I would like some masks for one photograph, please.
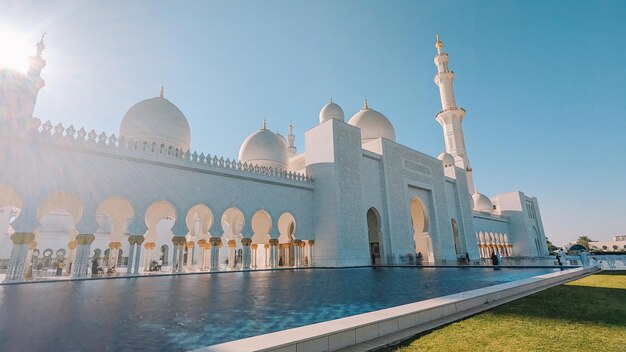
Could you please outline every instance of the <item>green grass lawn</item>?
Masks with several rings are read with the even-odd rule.
[[[392,348],[387,351],[405,352],[424,351],[626,351],[626,271],[619,272],[603,272],[546,290],[420,335],[400,347]]]

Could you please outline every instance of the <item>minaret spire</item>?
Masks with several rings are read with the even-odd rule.
[[[293,133],[293,126],[292,121],[290,121],[289,128],[289,132],[288,139],[289,145],[288,149],[289,153],[290,156],[294,156],[296,153],[296,148],[294,144],[295,139],[295,135]]]
[[[162,84],[160,92],[160,98],[164,98],[164,87]]]
[[[263,118],[263,123],[262,128],[263,130],[267,129],[267,125],[266,120],[267,119]]]
[[[449,69],[448,64],[448,54],[442,50],[443,46],[439,34],[436,35],[437,41],[435,45],[437,49],[437,54],[434,60],[438,72],[434,80],[439,89],[442,107],[442,110],[436,115],[436,119],[443,128],[446,151],[454,157],[456,166],[466,171],[468,186],[471,195],[476,191],[473,184],[472,171],[465,146],[462,125],[466,110],[456,105],[453,83],[455,76],[454,72]]]
[[[368,108],[368,102],[366,98],[364,100],[364,105],[363,110],[367,110]]]

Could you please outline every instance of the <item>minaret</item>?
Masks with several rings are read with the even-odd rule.
[[[291,122],[290,121],[289,130],[288,141],[289,145],[288,149],[290,157],[296,155],[297,150],[294,144],[295,139],[295,135],[293,133],[293,126]]]
[[[34,85],[37,91],[45,86],[45,81],[41,77],[41,73],[42,69],[46,66],[46,61],[41,57],[42,53],[45,48],[44,39],[46,33],[43,33],[40,40],[36,45],[37,49],[36,55],[30,57],[30,62],[29,67],[27,72],[27,76],[31,81]]]
[[[466,170],[469,190],[472,195],[475,191],[472,176],[472,169],[467,154],[463,135],[462,124],[465,114],[465,110],[457,106],[455,100],[453,85],[455,74],[448,68],[448,54],[442,50],[443,45],[437,33],[436,49],[438,53],[434,60],[438,72],[434,79],[439,89],[441,99],[442,109],[436,116],[436,119],[443,128],[446,150],[446,152],[455,157],[455,166]]]

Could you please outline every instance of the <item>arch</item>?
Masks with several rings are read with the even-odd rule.
[[[42,218],[52,212],[61,209],[65,210],[73,219],[74,224],[78,224],[83,214],[83,205],[79,198],[73,194],[64,192],[57,192],[50,195],[39,204],[37,215],[37,219],[41,222]]]
[[[213,224],[214,218],[212,211],[204,204],[198,204],[189,209],[186,218],[186,225],[189,230],[189,234],[192,238],[196,238],[198,240],[202,239],[206,239],[209,233],[209,230]]]
[[[453,218],[451,218],[451,223],[453,235],[455,250],[457,256],[461,254],[463,251],[461,240],[459,234],[459,230],[457,221]]]
[[[287,243],[292,240],[296,238],[295,234],[297,226],[295,218],[290,212],[285,212],[280,215],[278,220],[279,240],[280,243]]]
[[[431,238],[428,232],[429,224],[429,218],[427,208],[423,202],[419,197],[415,196],[409,200],[409,205],[411,224],[413,231],[413,236],[416,256],[422,259],[431,262],[435,260],[433,251]]]
[[[368,229],[368,239],[370,251],[371,265],[378,265],[382,264],[382,258],[384,258],[382,251],[381,224],[380,213],[373,207],[368,209],[366,214]]]
[[[96,213],[99,214],[106,214],[110,222],[110,231],[109,238],[111,242],[119,242],[122,240],[123,234],[127,231],[128,223],[134,216],[134,210],[130,202],[125,198],[115,196],[105,199],[98,207]]]
[[[268,212],[264,210],[258,210],[253,214],[251,222],[251,226],[253,233],[252,239],[252,243],[269,243],[270,238],[269,234],[272,228],[272,219]]]
[[[223,230],[222,241],[225,245],[220,250],[220,258],[226,258],[227,262],[226,263],[228,269],[234,269],[237,265],[236,249],[242,246],[241,241],[243,237],[241,232],[245,225],[245,219],[243,213],[239,208],[231,207],[224,212],[221,218],[221,225]]]
[[[167,232],[171,233],[171,229],[174,224],[176,217],[175,207],[167,201],[162,200],[152,203],[147,209],[144,218],[145,224],[148,230],[145,235],[145,243],[155,242],[158,236]]]

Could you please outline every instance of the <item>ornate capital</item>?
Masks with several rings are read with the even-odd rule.
[[[29,250],[35,250],[33,249],[37,248],[37,244],[38,245],[37,241],[34,241],[34,240],[30,242],[29,246]]]
[[[211,237],[209,240],[210,245],[213,246],[220,246],[221,244],[221,238],[217,237]]]
[[[301,246],[303,241],[298,239],[297,239],[293,241],[294,246]]]
[[[251,249],[256,250],[258,248],[258,244],[252,244],[250,245]]]
[[[122,245],[121,242],[110,242],[109,244],[109,248],[112,249],[120,249]]]
[[[234,240],[229,240],[227,244],[229,248],[236,248],[236,241]]]
[[[309,240],[307,241],[309,246],[315,245],[314,244],[314,240]]]
[[[241,241],[242,245],[245,246],[250,246],[252,242],[253,241],[249,238],[242,238]]]
[[[72,241],[67,243],[69,244],[67,245],[70,250],[72,250],[76,249],[77,245],[76,241]]]
[[[271,246],[276,246],[278,243],[278,239],[271,239],[270,238],[269,243]]]
[[[186,241],[186,247],[189,249],[193,248],[195,245],[196,244],[192,241],[188,241],[187,243]]]
[[[14,245],[24,244],[28,244],[32,242],[36,236],[32,233],[20,233],[16,232],[10,237],[13,242]]]
[[[76,241],[78,245],[91,245],[95,239],[95,235],[91,234],[80,234],[76,236]]]

